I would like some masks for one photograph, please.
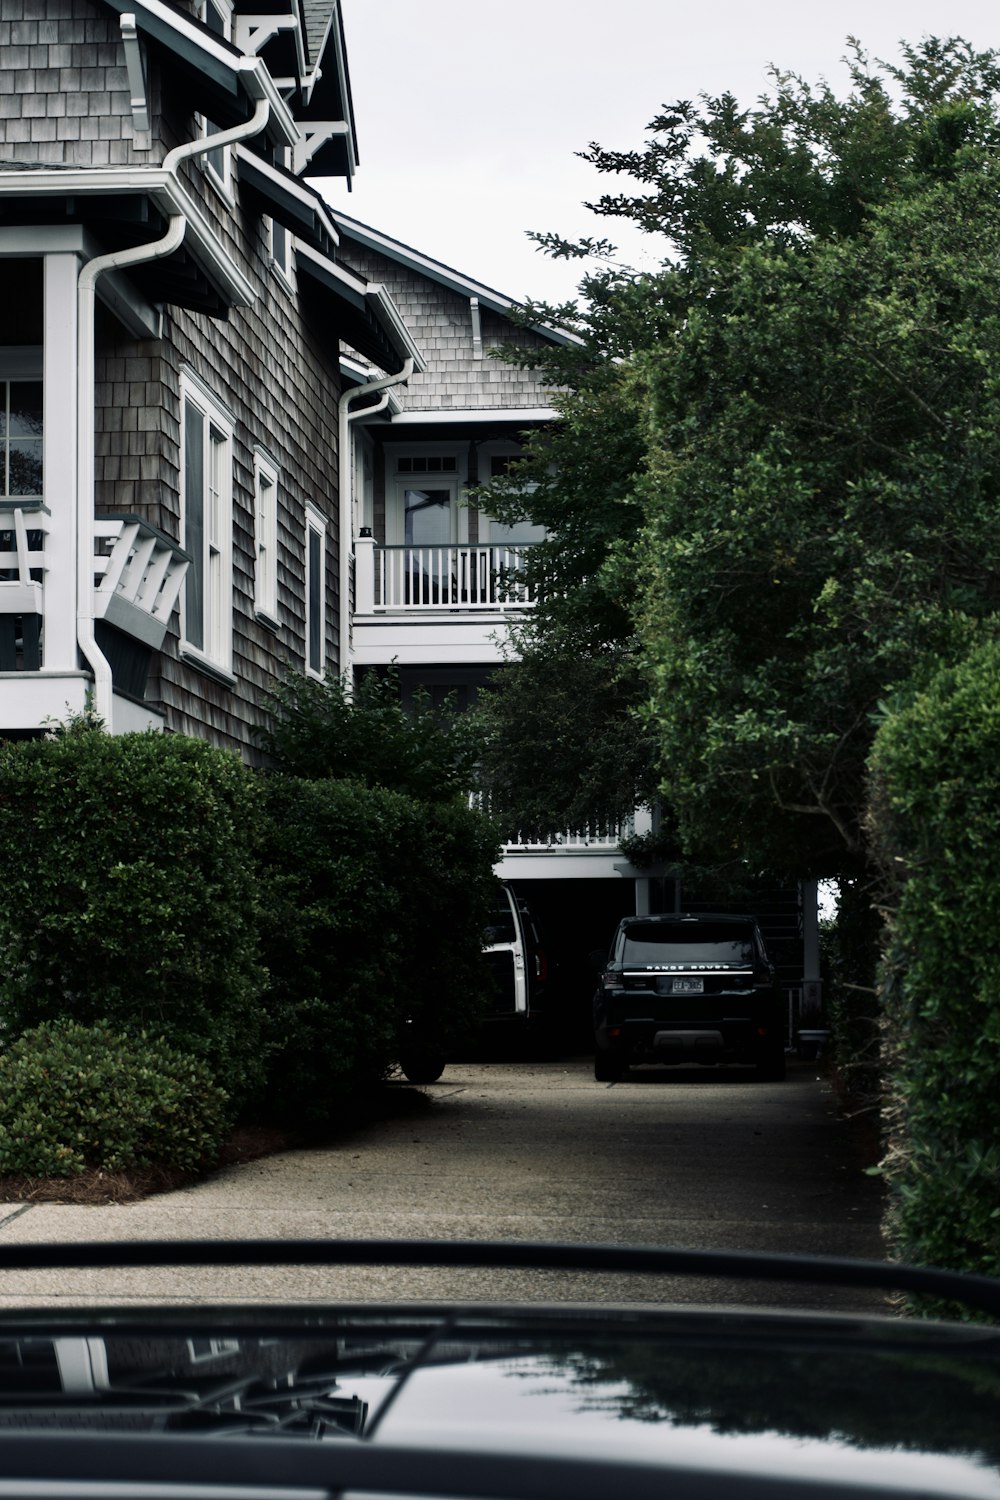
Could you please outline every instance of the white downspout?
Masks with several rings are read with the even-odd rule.
[[[347,676],[351,669],[350,630],[350,563],[353,550],[353,455],[351,449],[350,424],[354,419],[380,409],[388,400],[387,393],[382,404],[350,412],[350,404],[358,398],[378,392],[387,392],[390,388],[407,382],[414,371],[415,359],[409,355],[398,373],[343,391],[338,403],[339,560],[338,665],[341,678],[350,686]]]
[[[113,683],[110,665],[96,641],[94,596],[95,484],[95,331],[96,281],[108,270],[130,268],[170,254],[182,243],[188,224],[183,214],[171,215],[166,233],[159,240],[94,258],[81,269],[78,281],[77,414],[77,643],[94,676],[93,712],[109,732],[112,728]],[[257,101],[252,119],[227,130],[180,145],[168,153],[162,165],[164,172],[174,172],[180,161],[259,134],[267,126],[271,105],[264,99]]]

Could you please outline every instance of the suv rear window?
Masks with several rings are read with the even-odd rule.
[[[687,930],[650,923],[633,925],[626,929],[622,953],[623,964],[656,965],[671,963],[752,964],[755,958],[752,932],[698,924]]]

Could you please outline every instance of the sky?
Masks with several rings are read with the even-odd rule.
[[[351,193],[337,180],[318,183],[331,205],[513,298],[557,302],[574,294],[582,266],[544,256],[526,237],[528,230],[617,238],[628,263],[650,269],[658,259],[647,237],[623,238],[623,227],[582,207],[612,184],[575,155],[593,141],[611,150],[640,148],[649,121],[663,103],[728,90],[749,105],[768,89],[768,64],[846,92],[845,40],[856,35],[871,56],[899,61],[899,41],[918,42],[925,36],[959,35],[983,50],[1000,45],[1000,10],[989,0],[843,0],[829,5],[787,0],[495,0],[342,0],[361,162]]]

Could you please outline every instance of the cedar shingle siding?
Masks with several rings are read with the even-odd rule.
[[[181,660],[177,612],[161,652],[153,652],[145,702],[164,713],[166,728],[210,737],[255,759],[254,726],[260,722],[267,690],[289,669],[303,669],[305,646],[305,505],[310,500],[327,516],[326,650],[329,667],[337,670],[337,400],[340,388],[336,328],[309,326],[295,297],[273,271],[263,218],[242,202],[235,161],[232,199],[221,193],[200,161],[184,162],[179,173],[255,294],[254,306],[233,308],[226,319],[164,305],[161,338],[134,339],[106,308],[99,307],[96,329],[96,514],[136,514],[183,545],[180,518],[180,373],[186,364],[233,415],[233,686]],[[146,54],[153,141],[149,150],[136,149],[119,17],[102,4],[76,0],[0,0],[0,168],[155,166],[172,146],[198,134],[183,93],[172,83],[170,54],[150,43]],[[259,443],[279,468],[278,631],[254,618],[254,448]]]
[[[497,411],[548,406],[548,395],[533,372],[515,368],[490,357],[489,351],[509,342],[543,346],[546,341],[531,332],[517,329],[508,319],[484,307],[480,312],[483,358],[474,358],[470,300],[351,238],[348,230],[343,230],[341,250],[343,257],[369,281],[383,284],[391,294],[428,365],[427,371],[413,376],[400,400],[407,411],[447,409]]]

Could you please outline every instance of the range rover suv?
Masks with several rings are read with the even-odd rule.
[[[626,917],[620,923],[594,999],[595,1076],[600,1082],[621,1079],[633,1062],[752,1063],[759,1079],[780,1080],[785,1074],[785,1020],[774,965],[769,961],[756,919],[748,915],[680,914]]]

